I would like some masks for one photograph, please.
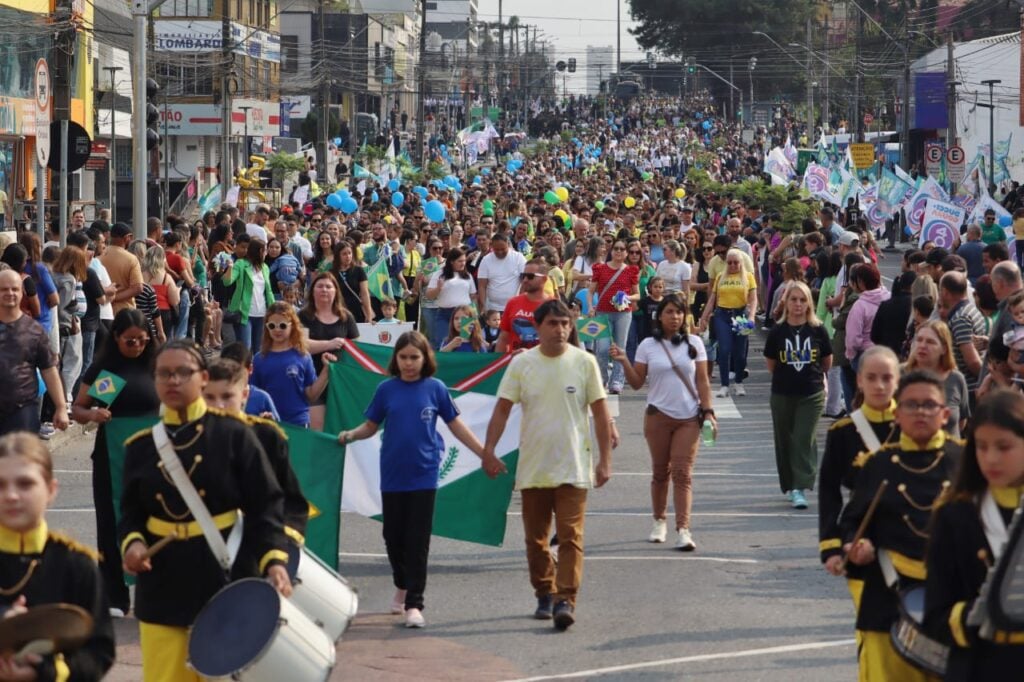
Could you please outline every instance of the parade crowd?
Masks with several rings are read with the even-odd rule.
[[[9,380],[0,402],[0,491],[27,501],[0,509],[0,572],[9,616],[49,602],[78,603],[95,618],[93,636],[74,653],[0,658],[0,679],[98,680],[114,662],[113,618],[133,612],[139,621],[145,680],[199,680],[186,665],[188,630],[203,607],[230,579],[264,575],[284,597],[292,593],[288,547],[301,545],[308,507],[288,462],[288,443],[277,423],[323,431],[332,363],[360,336],[359,323],[415,325],[397,339],[386,380],[369,401],[363,424],[337,435],[343,445],[380,431],[383,537],[396,589],[390,608],[410,628],[425,627],[427,565],[441,448],[437,419],[477,456],[488,477],[509,475],[495,451],[515,404],[523,409],[515,487],[521,493],[528,573],[536,601],[534,616],[564,630],[573,625],[584,560],[584,523],[588,492],[614,478],[613,452],[621,437],[607,397],[647,387],[643,431],[651,461],[650,530],[638,538],[694,553],[693,471],[700,450],[717,439],[716,399],[744,406],[752,367],[768,369],[776,470],[786,505],[805,511],[816,491],[821,563],[850,587],[861,680],[1018,680],[1024,661],[1024,632],[992,626],[978,592],[1001,555],[1024,484],[1024,294],[1019,247],[1011,255],[1006,233],[989,214],[948,250],[928,243],[883,251],[856,202],[840,208],[805,199],[805,217],[795,221],[731,188],[762,180],[763,149],[806,134],[795,122],[749,135],[716,116],[707,99],[640,99],[609,109],[567,103],[541,113],[553,129],[477,168],[419,186],[394,177],[346,179],[341,191],[279,206],[223,207],[191,223],[175,214],[149,220],[142,240],[126,225],[72,214],[66,246],[29,232],[0,235],[0,370]],[[92,459],[98,554],[47,528],[43,513],[57,491],[45,441],[72,421],[97,429]],[[514,353],[497,393],[497,405],[485,435],[470,431],[436,372],[439,353]],[[244,518],[237,556],[225,572],[164,458],[170,447],[226,539]],[[128,439],[120,499],[115,499],[104,428],[112,418],[160,416],[160,424]],[[882,259],[899,259],[901,272],[890,284],[880,273]],[[763,336],[763,357],[750,357],[750,339]],[[693,170],[720,185],[704,191]]]

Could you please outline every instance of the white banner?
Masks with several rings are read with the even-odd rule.
[[[926,241],[931,241],[937,247],[951,249],[960,233],[960,227],[966,216],[966,210],[956,205],[935,200],[929,198],[924,214],[920,236],[919,245],[923,245]]]
[[[402,334],[409,331],[413,331],[413,323],[407,322],[402,322],[398,323],[358,323],[359,335],[359,341],[361,342],[384,346],[393,347]]]

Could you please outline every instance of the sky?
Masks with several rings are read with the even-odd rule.
[[[578,63],[577,74],[567,74],[566,85],[569,93],[581,93],[585,91],[586,63],[586,46],[611,46],[614,50],[616,43],[616,1],[621,2],[622,30],[622,61],[632,61],[644,58],[645,53],[641,52],[634,39],[626,30],[634,24],[629,20],[628,0],[507,0],[503,0],[503,22],[511,15],[519,16],[520,24],[537,25],[539,40],[542,32],[548,37],[556,52],[558,59],[576,58]],[[481,21],[497,21],[499,0],[479,0],[479,12]],[[606,61],[614,61],[613,55]]]

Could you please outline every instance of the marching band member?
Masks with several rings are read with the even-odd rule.
[[[58,492],[50,454],[36,435],[22,432],[9,434],[0,439],[0,549],[0,604],[6,611],[6,618],[45,604],[66,603],[80,606],[93,617],[93,633],[84,645],[74,652],[39,657],[33,653],[20,662],[8,653],[0,657],[0,680],[99,681],[114,662],[115,650],[113,627],[95,552],[60,534],[49,530],[43,514]]]
[[[1005,548],[1008,523],[1019,505],[1024,483],[1024,400],[1018,392],[999,390],[982,400],[976,409],[957,479],[935,512],[928,551],[924,625],[929,634],[951,646],[945,678],[948,682],[1018,680],[1024,670],[1024,632],[995,632],[991,638],[979,637],[979,627],[966,625],[989,569]]]
[[[126,441],[120,534],[125,571],[137,577],[135,612],[139,620],[145,682],[196,682],[200,678],[186,667],[188,629],[201,609],[229,580],[207,543],[199,526],[164,466],[153,438],[153,429],[145,429]],[[226,537],[236,523],[240,509],[245,518],[239,555],[256,559],[259,569],[285,597],[292,590],[286,569],[287,557],[283,523],[283,492],[257,437],[242,418],[208,408],[201,392],[209,377],[203,353],[193,342],[182,339],[169,342],[157,356],[155,370],[156,387],[163,407],[162,420],[173,448],[217,527]],[[248,560],[233,563],[230,579],[252,576]],[[149,546],[172,534],[177,538],[152,557],[146,555]]]
[[[888,632],[899,617],[899,596],[890,586],[905,589],[922,584],[926,577],[924,559],[930,515],[940,494],[948,487],[961,453],[961,443],[946,434],[942,428],[948,416],[942,379],[928,371],[912,371],[901,378],[897,394],[896,422],[901,432],[898,442],[887,444],[854,462],[861,470],[849,503],[842,513],[840,526],[848,561],[864,569],[864,585],[857,617],[857,629],[861,632],[859,652],[860,679],[867,682],[886,681],[914,682],[932,679],[928,674],[905,661],[894,649]],[[858,529],[883,481],[887,482],[874,515],[867,524],[863,537],[853,544]]]
[[[897,357],[888,347],[876,345],[864,352],[860,360],[857,375],[857,386],[864,401],[852,415],[835,421],[829,429],[820,468],[819,493],[819,544],[821,559],[826,571],[833,575],[843,575],[842,558],[843,554],[839,521],[844,502],[843,489],[852,490],[859,470],[854,464],[858,457],[875,450],[892,435],[895,404],[893,397],[899,377],[899,362]],[[856,611],[859,606],[864,581],[859,567],[847,566],[846,575]]]
[[[208,406],[245,420],[253,429],[261,443],[284,493],[284,512],[285,534],[300,546],[304,544],[304,535],[309,516],[309,504],[304,497],[289,458],[289,447],[287,437],[281,427],[271,420],[245,414],[244,409],[249,396],[248,372],[241,364],[232,360],[220,359],[213,362],[208,369],[210,378],[203,390],[203,396]]]

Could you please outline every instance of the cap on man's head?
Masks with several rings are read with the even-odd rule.
[[[925,257],[925,261],[928,265],[937,266],[941,266],[943,261],[951,253],[946,249],[941,247],[937,247],[930,250]]]
[[[450,237],[451,235],[451,230],[447,228],[443,228],[438,231],[438,236],[443,237]]]
[[[132,229],[126,224],[122,222],[116,222],[111,229],[111,235],[116,238],[122,238],[133,234]]]
[[[839,239],[839,244],[848,247],[859,244],[859,235],[855,232],[847,230],[842,233]]]
[[[684,213],[693,213],[694,211],[693,207],[688,205],[684,205],[680,210]]]

